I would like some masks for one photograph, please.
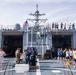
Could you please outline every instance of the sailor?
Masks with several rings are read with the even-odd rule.
[[[36,66],[36,52],[35,48],[31,48],[31,64],[32,66]]]
[[[16,53],[15,51],[16,60],[16,64],[20,64],[20,59],[21,53],[20,52],[21,48],[17,48]]]
[[[4,68],[4,57],[6,54],[0,47],[0,63],[2,67],[3,70]]]
[[[27,49],[24,50],[25,59],[25,63],[28,64],[29,62],[29,53]]]

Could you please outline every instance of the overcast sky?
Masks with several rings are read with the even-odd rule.
[[[17,23],[21,24],[22,26],[25,20],[26,21],[27,18],[33,18],[27,14],[34,13],[36,9],[36,4],[40,5],[39,6],[40,13],[45,13],[46,15],[42,18],[46,18],[48,19],[47,23],[58,22],[58,23],[63,22],[67,22],[67,20],[70,24],[70,22],[72,23],[76,23],[76,0],[0,0],[0,24],[7,25],[13,25]]]

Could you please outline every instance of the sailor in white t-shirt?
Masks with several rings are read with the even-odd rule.
[[[72,49],[69,49],[70,56],[70,60],[71,60],[73,56],[73,52]]]
[[[4,64],[3,66],[4,61],[4,57],[6,54],[0,47],[0,63],[2,66],[2,68],[4,68]]]
[[[66,58],[68,62],[70,58],[70,54],[69,50],[66,50]]]
[[[76,66],[76,48],[73,52],[73,56],[75,64],[74,62],[75,68]]]

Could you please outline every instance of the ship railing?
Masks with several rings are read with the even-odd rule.
[[[4,69],[2,69],[1,63],[0,66],[0,75],[16,75],[14,67],[15,67],[15,61],[12,61],[10,60],[11,58],[9,60],[5,60],[4,65]]]
[[[47,30],[51,29],[52,30],[75,30],[76,25],[75,27],[74,27],[71,26],[70,28],[68,24],[65,28],[63,24],[63,26],[62,29],[60,25],[57,27],[54,26],[53,28],[51,24],[47,25],[47,23],[45,27],[45,24],[43,27],[47,29]],[[0,30],[15,30],[15,25],[1,25],[0,23]],[[20,30],[24,30],[22,26]],[[30,31],[30,26],[29,29]],[[42,27],[41,25],[40,27]]]

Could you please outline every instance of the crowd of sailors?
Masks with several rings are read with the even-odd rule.
[[[18,64],[23,63],[28,64],[34,66],[36,66],[36,61],[37,63],[36,59],[37,53],[37,49],[33,48],[25,49],[23,53],[24,54],[20,53],[20,48],[17,48],[17,49],[15,53],[16,57],[16,63]],[[71,48],[69,49],[65,48],[66,49],[59,48],[57,49],[53,48],[52,47],[51,52],[52,59],[56,59],[60,61],[62,60],[65,61],[63,60],[67,61],[71,61],[72,60],[73,61],[74,59],[74,63],[76,66],[76,49],[71,49]],[[24,59],[23,60],[23,58],[24,58]]]
[[[32,66],[36,66],[36,58],[37,52],[36,48],[35,48],[31,47],[33,48],[24,49],[24,52],[22,53],[20,52],[21,48],[17,48],[16,53],[15,51],[16,60],[16,64],[22,64],[23,63],[28,64]]]
[[[66,61],[72,61],[73,59],[75,67],[76,67],[76,49],[73,49],[69,48],[71,49],[64,48],[66,49],[59,48],[57,49],[53,48],[51,49],[52,51],[52,59],[58,59],[59,61],[63,61],[61,60]]]
[[[16,60],[16,64],[24,64],[22,63],[26,64],[29,64],[31,66],[36,66],[37,59],[36,61],[37,57],[37,53],[38,55],[37,50],[38,49],[31,47],[33,48],[24,49],[24,51],[25,52],[21,53],[21,48],[17,48],[16,52],[15,53]],[[76,69],[76,49],[73,49],[69,48],[71,49],[64,48],[66,49],[59,48],[55,49],[54,47],[52,48],[51,49],[51,54],[49,54],[53,57],[51,58],[54,59],[61,61],[74,61],[74,66]],[[4,68],[4,64],[3,66],[4,62],[4,56],[6,56],[6,54],[0,47],[0,64],[2,64],[2,68]]]
[[[51,29],[65,29],[63,30],[68,29],[76,30],[75,29],[75,24],[73,23],[74,24],[70,23],[68,24],[61,22],[63,23],[57,24],[59,23],[54,23],[54,21],[51,25]]]
[[[37,52],[36,48],[32,47],[33,48],[24,49],[24,52],[22,54],[21,49],[22,48],[17,48],[17,50],[15,52],[16,64],[28,64],[30,66],[36,66],[36,61],[37,63],[36,58],[37,58],[36,55],[37,57]],[[3,71],[4,69],[4,56],[9,55],[5,53],[6,52],[1,49],[3,48],[0,48],[0,64]]]

